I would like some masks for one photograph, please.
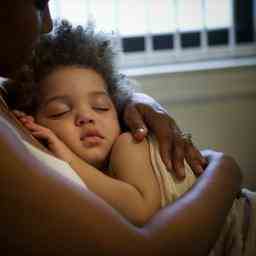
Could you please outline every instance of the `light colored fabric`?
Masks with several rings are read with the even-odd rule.
[[[214,247],[208,256],[256,256],[256,193],[243,189],[242,191],[245,196],[235,200],[223,227],[220,235]],[[170,174],[167,170],[161,159],[161,158],[157,141],[152,135],[148,137],[151,161],[160,189],[161,195],[161,203],[162,207],[174,202],[179,197],[192,187],[192,186],[197,179],[188,165],[185,161],[185,168],[186,178],[182,181],[177,180],[174,175]],[[250,217],[248,234],[245,240],[243,236],[243,228],[245,216],[245,206],[246,200],[249,200],[251,207],[249,210]]]
[[[161,195],[161,204],[163,208],[165,205],[173,202],[190,188],[191,188],[196,180],[196,178],[193,172],[187,163],[185,161],[185,172],[186,176],[184,180],[181,181],[176,178],[175,175],[168,172],[163,162],[162,162],[160,154],[158,148],[157,140],[152,135],[148,137],[150,153],[151,161],[160,189]]]
[[[245,243],[245,251],[244,255],[249,256],[255,256],[256,254],[256,193],[254,192],[252,192],[246,189],[243,189],[242,191],[247,197],[251,205],[252,210],[250,212],[251,216],[250,217],[249,228],[248,232],[248,236]]]
[[[31,154],[39,160],[41,161],[52,169],[57,172],[61,175],[73,181],[86,188],[88,188],[87,187],[78,174],[72,169],[68,163],[50,155],[36,148],[32,145],[28,143],[24,140],[22,140],[27,149],[31,152]]]
[[[242,231],[243,229],[244,212],[245,202],[245,198],[241,198],[239,199],[235,199],[235,200],[228,216],[227,217],[226,221],[222,229],[222,231],[214,247],[209,256],[217,256],[221,255],[234,256],[251,255],[249,254],[244,254],[243,249],[244,244],[243,239]]]

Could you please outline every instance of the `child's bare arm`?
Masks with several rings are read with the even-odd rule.
[[[71,162],[71,166],[77,171],[80,176],[85,182],[88,187],[112,206],[120,212],[123,216],[136,225],[144,225],[156,212],[160,207],[160,193],[158,184],[153,172],[149,157],[148,145],[146,140],[140,143],[136,142],[129,133],[123,133],[118,138],[112,149],[111,158],[111,166],[115,174],[115,178],[112,178],[99,171],[78,158]]]
[[[141,224],[145,224],[148,220],[160,207],[160,202],[161,202],[159,185],[155,176],[151,162],[150,158],[149,147],[148,143],[146,139],[139,143],[134,140],[131,133],[124,133],[119,136],[112,149],[111,157],[110,162],[112,170],[116,178],[133,186],[137,190],[141,197],[144,203],[130,201],[124,202],[124,205],[127,209],[127,214],[133,209],[128,206],[127,207],[127,203],[132,204],[136,209],[133,211],[137,212],[138,222]]]

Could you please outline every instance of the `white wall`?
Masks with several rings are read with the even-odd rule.
[[[194,72],[177,73],[158,75],[134,77],[141,85],[142,90],[146,93],[154,97],[162,103],[184,131],[190,131],[193,135],[193,140],[200,149],[211,148],[217,150],[223,151],[235,157],[243,170],[244,176],[244,183],[247,187],[256,189],[256,66],[250,67]]]

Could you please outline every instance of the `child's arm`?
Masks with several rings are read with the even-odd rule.
[[[122,133],[119,137],[113,147],[111,155],[111,165],[116,179],[109,177],[93,167],[89,165],[79,158],[75,158],[71,163],[72,168],[76,170],[80,176],[85,182],[88,187],[106,201],[113,207],[122,213],[128,220],[137,225],[144,225],[160,207],[160,193],[159,186],[155,177],[153,171],[149,157],[149,147],[147,142],[145,139],[140,143],[135,142],[130,133]]]
[[[69,163],[70,165],[78,174],[86,184],[90,190],[94,192],[122,214],[130,221],[137,225],[144,225],[149,219],[160,207],[160,191],[150,162],[148,145],[146,140],[137,144],[129,133],[125,133],[120,136],[113,147],[113,153],[111,159],[111,163],[118,179],[111,178],[81,159],[75,154],[49,129],[35,123],[32,117],[28,116],[19,117],[23,123],[31,132],[37,138],[47,140],[49,150],[56,156]]]

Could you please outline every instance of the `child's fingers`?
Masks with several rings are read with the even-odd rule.
[[[32,135],[39,139],[44,139],[49,141],[50,139],[49,135],[42,131],[34,130],[35,131],[31,131]]]
[[[25,120],[23,124],[26,126],[24,127],[26,127],[32,132],[38,131],[39,133],[39,131],[44,132],[46,133],[45,129],[43,129],[45,128],[33,122],[26,120],[26,122]]]
[[[18,110],[14,110],[13,112],[16,117],[22,122],[24,122],[29,121],[34,122],[34,117],[30,115],[27,115],[27,114],[23,112]]]
[[[14,115],[19,118],[22,117],[26,116],[27,115],[23,112],[18,110],[13,110]]]
[[[26,125],[28,123],[34,123],[34,118],[31,116],[25,116],[18,119],[24,124],[22,125]]]
[[[31,124],[29,128],[33,136],[34,136],[39,139],[43,139],[48,141],[49,142],[53,142],[54,140],[54,136],[53,138],[52,134],[47,128],[43,127],[40,126],[35,124]]]
[[[31,130],[34,130],[37,126],[36,127],[34,122],[27,121],[29,120],[23,118],[21,121],[25,126]]]
[[[14,110],[13,112],[16,117],[22,120],[24,119],[25,120],[34,121],[34,117],[30,115],[27,115],[27,114],[23,112],[18,110]]]
[[[31,132],[33,136],[40,140],[43,140],[47,142],[47,145],[51,151],[52,149],[53,153],[56,149],[57,151],[58,153],[58,147],[55,145],[58,145],[58,140],[56,136],[55,137],[53,133],[49,133],[44,130],[36,130]]]
[[[28,115],[25,117],[27,121],[32,122],[34,122],[35,121],[33,116]]]
[[[35,123],[35,122],[28,120],[26,120],[25,125],[27,127],[32,131],[41,131],[47,133],[48,133],[49,129],[46,128],[40,125]]]
[[[13,113],[17,115],[26,115],[25,112],[18,110],[14,109],[16,110],[13,110]]]
[[[27,122],[26,125],[26,127],[30,130],[32,134],[38,138],[50,140],[48,141],[54,141],[55,136],[53,132],[49,129],[33,122]]]

